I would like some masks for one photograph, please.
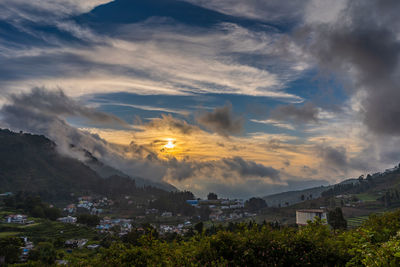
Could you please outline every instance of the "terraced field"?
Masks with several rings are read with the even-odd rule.
[[[358,217],[349,218],[347,219],[348,225],[349,228],[354,228],[360,226],[363,222],[367,220],[369,216],[360,216]]]

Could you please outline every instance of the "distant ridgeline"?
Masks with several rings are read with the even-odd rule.
[[[97,194],[110,196],[114,195],[129,194],[158,195],[167,193],[163,189],[152,186],[137,186],[134,180],[120,172],[121,175],[115,171],[110,176],[106,177],[97,173],[94,169],[75,159],[61,155],[56,150],[56,144],[47,138],[43,136],[24,133],[15,133],[8,130],[0,130],[0,187],[2,192],[31,192],[38,193],[45,201],[61,201],[71,199],[72,195],[76,195]],[[103,168],[108,166],[102,164]]]
[[[382,173],[368,174],[365,178],[363,174],[357,179],[349,179],[342,182],[333,186],[327,190],[321,193],[321,197],[329,197],[338,195],[349,194],[357,194],[375,191],[386,191],[390,196],[383,196],[382,200],[386,201],[385,198],[394,198],[399,199],[399,193],[400,188],[398,185],[400,181],[400,165],[399,165],[391,169],[389,169]]]

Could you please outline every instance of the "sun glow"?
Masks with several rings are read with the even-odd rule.
[[[175,147],[175,144],[174,144],[172,139],[168,139],[168,143],[165,145],[163,146],[166,148],[171,149]]]

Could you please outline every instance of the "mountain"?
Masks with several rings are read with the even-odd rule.
[[[137,186],[135,180],[120,172],[100,162],[93,157],[92,168],[80,161],[60,154],[56,151],[56,144],[47,138],[43,136],[24,133],[15,133],[8,130],[0,130],[0,189],[4,192],[10,191],[15,192],[22,191],[39,193],[43,199],[50,201],[57,201],[71,199],[72,195],[95,194],[106,195],[143,193],[142,186]],[[148,186],[145,190],[166,193],[164,189],[154,188],[158,185],[154,183],[144,183],[142,178],[139,183]],[[108,170],[108,175],[102,176],[98,174],[103,170]],[[97,173],[95,168],[93,166],[97,166]],[[165,185],[159,187],[165,187]]]

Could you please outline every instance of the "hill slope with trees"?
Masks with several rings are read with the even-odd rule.
[[[72,158],[61,155],[56,150],[56,144],[50,140],[43,136],[24,133],[15,133],[8,130],[0,130],[0,187],[2,192],[29,192],[38,193],[45,201],[59,201],[71,199],[72,195],[98,194],[103,195],[130,194],[134,192],[149,191],[166,193],[164,190],[151,187],[142,188],[136,186],[135,180],[125,175],[118,175],[119,173],[107,178],[101,177],[98,173],[82,162]]]

